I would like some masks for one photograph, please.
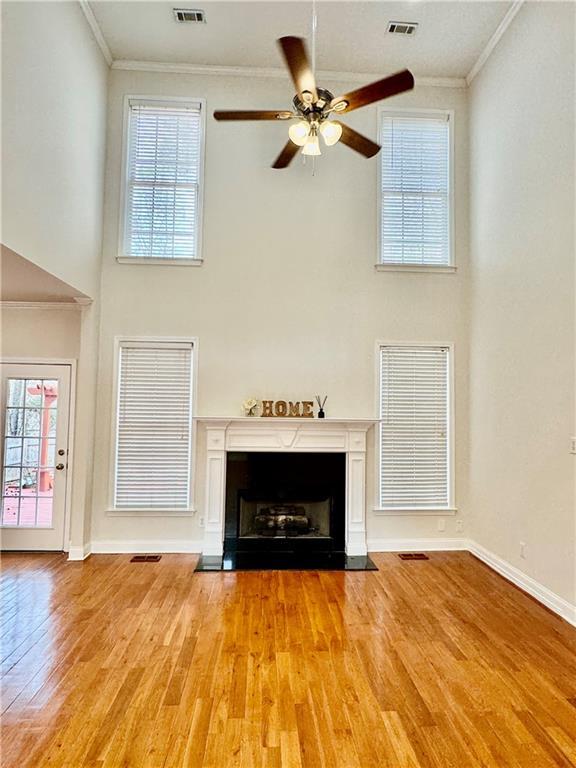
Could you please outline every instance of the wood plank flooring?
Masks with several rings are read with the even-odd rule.
[[[193,573],[195,555],[164,555],[159,563],[129,563],[130,556],[95,555],[83,563],[68,563],[63,555],[4,555],[2,567],[2,669],[3,673],[2,768],[126,768],[474,768],[542,768],[576,765],[576,631],[466,553],[432,553],[428,561],[403,562],[394,554],[374,555],[379,572],[295,572]]]

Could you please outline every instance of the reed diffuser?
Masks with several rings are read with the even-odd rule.
[[[320,397],[321,396],[316,395],[315,398],[319,408],[317,415],[317,418],[325,418],[324,406],[327,400],[327,396],[326,395],[322,401]]]

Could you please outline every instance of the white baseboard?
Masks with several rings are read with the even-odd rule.
[[[473,541],[469,541],[469,551],[487,565],[567,621],[571,625],[576,626],[576,606],[570,603],[552,591],[505,560]]]
[[[89,543],[82,546],[70,546],[68,552],[68,561],[82,561],[86,559],[91,553],[91,547]]]
[[[463,538],[442,538],[402,539],[394,539],[386,538],[384,539],[368,539],[367,543],[369,552],[395,552],[418,551],[451,551],[468,550],[468,540]]]
[[[572,625],[576,627],[576,606],[558,595],[502,558],[481,546],[473,540],[452,538],[444,539],[368,539],[368,552],[440,551],[450,551],[461,550],[468,551],[498,573],[544,605]]]
[[[156,540],[146,539],[144,540],[96,540],[91,542],[91,550],[92,554],[165,554],[198,553],[202,553],[202,541],[198,540],[188,540],[176,539]]]

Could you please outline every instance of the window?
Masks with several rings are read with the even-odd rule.
[[[410,267],[448,267],[452,266],[451,247],[451,199],[451,121],[449,113],[421,114],[407,112],[395,113],[383,111],[381,121],[381,153],[380,264]]]
[[[157,263],[200,263],[200,242],[203,111],[201,102],[147,100],[128,98],[126,162],[126,179],[124,217],[124,240],[120,260],[136,260]]]
[[[188,510],[190,505],[191,427],[192,407],[192,365],[193,347],[191,342],[166,342],[122,341],[119,350],[114,497],[114,509],[121,510]]]
[[[451,492],[451,460],[450,351],[447,346],[380,346],[380,508],[402,510],[411,509],[448,509],[452,503]]]

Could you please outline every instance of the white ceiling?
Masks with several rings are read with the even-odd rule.
[[[85,299],[86,295],[71,286],[4,245],[1,245],[0,252],[1,269],[0,274],[0,301],[46,302],[69,302],[74,303],[76,298]]]
[[[383,75],[407,67],[419,77],[465,77],[469,72],[512,4],[506,1],[458,0],[451,2],[387,2],[358,0],[345,2],[317,1],[317,69]],[[312,2],[242,2],[217,2],[201,0],[180,0],[154,2],[93,0],[90,5],[114,59],[177,63],[193,65],[265,67],[281,67],[281,59],[275,41],[281,35],[294,35],[310,38]],[[206,13],[207,24],[177,24],[171,11],[175,8],[203,8]],[[386,33],[388,21],[418,21],[419,29],[413,39]]]

